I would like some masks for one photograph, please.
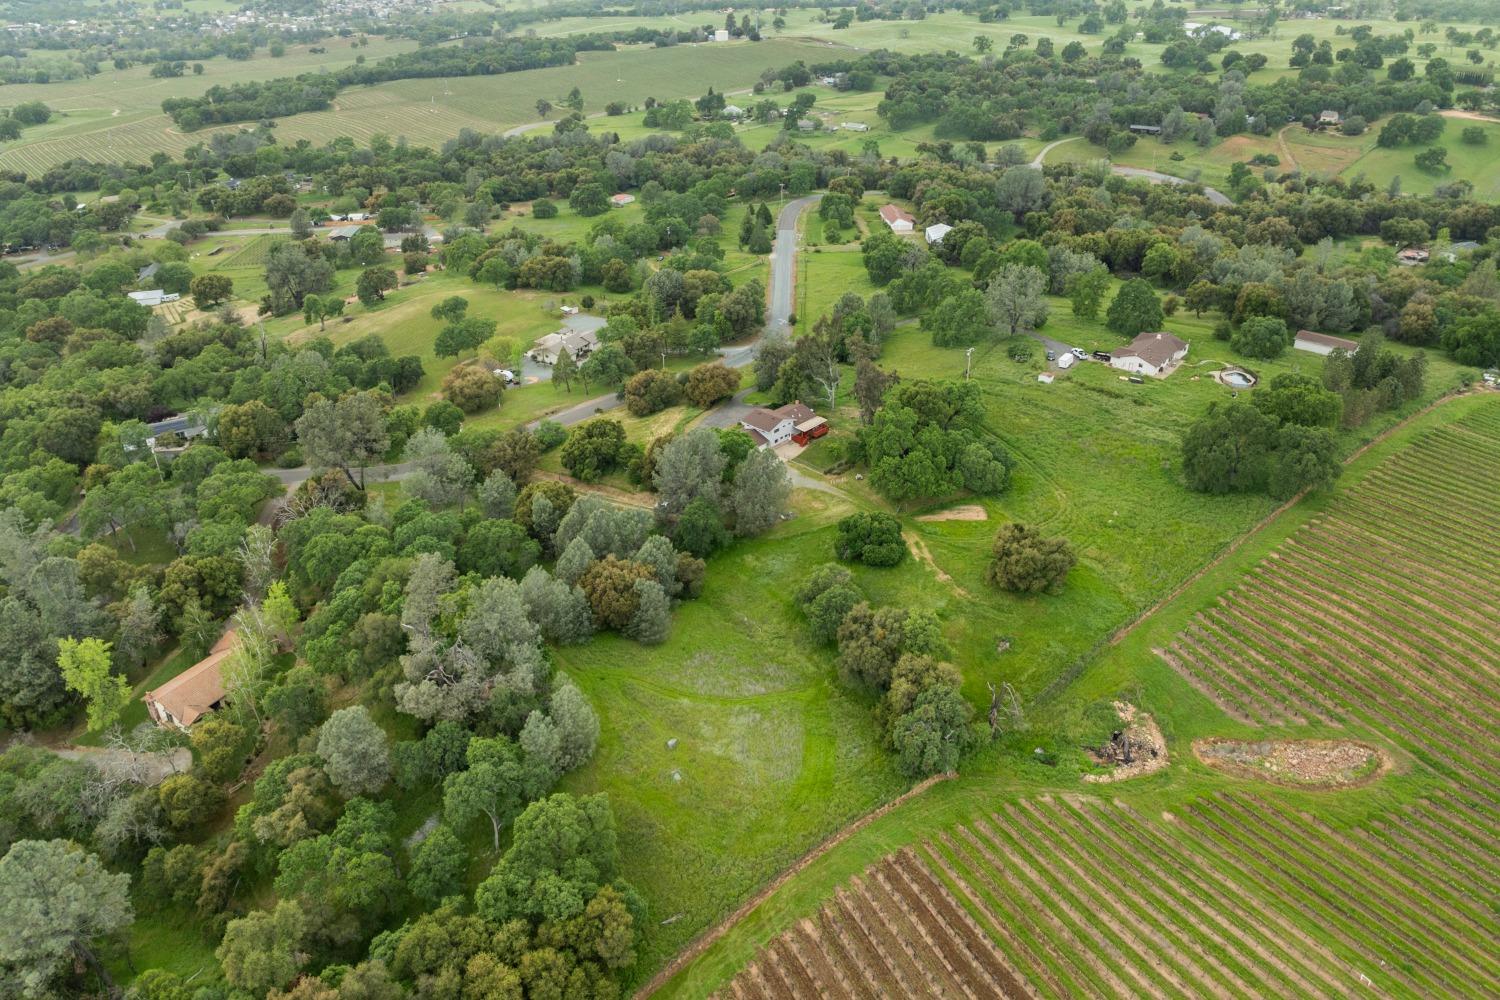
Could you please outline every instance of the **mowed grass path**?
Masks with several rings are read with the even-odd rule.
[[[865,981],[878,994],[937,995],[1011,976],[1021,986],[1009,996],[1343,996],[1366,991],[1397,996],[1477,996],[1500,990],[1500,965],[1489,946],[1500,928],[1495,912],[1497,770],[1488,751],[1500,658],[1474,625],[1489,618],[1500,583],[1492,537],[1500,512],[1489,470],[1500,456],[1500,399],[1483,392],[1425,413],[1353,462],[1344,488],[1291,509],[1094,663],[1067,699],[1037,710],[1033,727],[970,762],[962,779],[936,787],[857,834],[783,887],[657,995],[704,997],[742,970],[734,995],[850,995],[845,984]],[[1225,776],[1194,761],[1191,740],[1212,734],[1238,738],[1333,737],[1365,739],[1394,758],[1393,771],[1363,788],[1334,792],[1291,790]],[[1076,728],[1077,705],[1124,696],[1154,713],[1167,735],[1172,764],[1150,777],[1098,789],[1078,783],[1078,764],[1042,767],[1026,761],[1034,732],[1070,727],[1076,742],[1101,738]],[[1244,621],[1191,660],[1192,685],[1157,653],[1227,615]],[[1309,571],[1307,553],[1336,550],[1341,559]]]

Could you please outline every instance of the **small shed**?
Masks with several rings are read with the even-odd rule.
[[[924,233],[925,239],[928,244],[939,244],[948,233],[951,232],[953,227],[944,223],[937,223],[926,228]]]
[[[1330,354],[1337,348],[1352,354],[1358,349],[1358,343],[1353,340],[1324,334],[1307,330],[1298,330],[1293,345],[1294,349],[1325,356]]]

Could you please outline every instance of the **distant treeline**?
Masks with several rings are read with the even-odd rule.
[[[331,73],[315,73],[208,89],[201,97],[166,99],[161,109],[183,130],[190,131],[213,125],[271,119],[328,108],[337,92],[348,86],[373,84],[402,79],[494,75],[524,70],[573,64],[577,51],[608,51],[615,47],[607,35],[584,35],[558,39],[520,39],[428,48],[388,57],[372,64],[355,64]]]

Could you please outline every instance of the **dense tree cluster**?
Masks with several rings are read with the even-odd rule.
[[[836,564],[825,564],[814,571],[795,596],[817,640],[837,644],[839,676],[847,685],[879,696],[876,716],[903,772],[914,778],[954,770],[960,757],[976,744],[976,734],[970,724],[974,710],[960,692],[961,677],[955,668],[941,659],[949,653],[939,620],[928,611],[872,606],[863,596],[848,569]]]

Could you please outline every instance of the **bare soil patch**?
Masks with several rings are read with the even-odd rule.
[[[926,564],[931,568],[939,581],[950,587],[957,596],[967,598],[971,596],[965,589],[955,583],[953,578],[936,563],[930,551],[923,540],[915,535],[907,535],[908,546],[912,554],[917,560]]]
[[[979,505],[962,505],[950,509],[917,516],[915,520],[922,522],[966,521],[985,521],[988,517],[986,509]]]
[[[1104,783],[1120,781],[1151,774],[1166,768],[1169,762],[1166,743],[1163,735],[1152,717],[1127,703],[1116,701],[1113,706],[1124,726],[1113,734],[1110,743],[1090,750],[1098,763],[1113,768],[1109,772],[1085,774],[1082,779],[1087,782]]]
[[[1290,787],[1335,789],[1355,787],[1365,784],[1386,773],[1391,767],[1391,758],[1376,748],[1354,740],[1317,740],[1245,741],[1211,738],[1193,742],[1194,754],[1204,764],[1238,777],[1267,781]]]

